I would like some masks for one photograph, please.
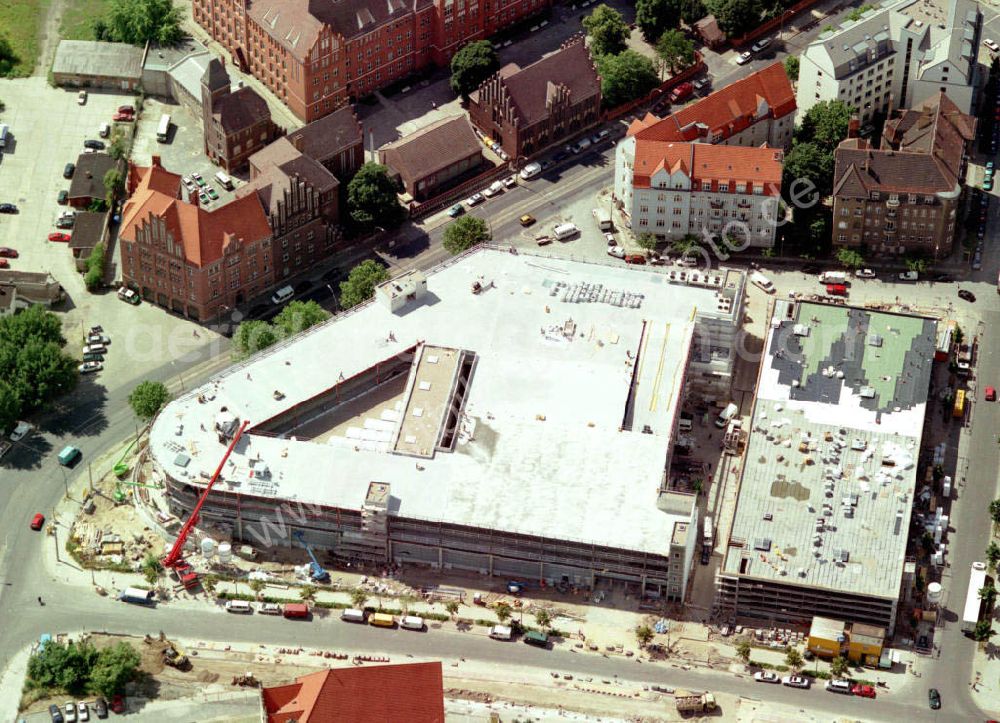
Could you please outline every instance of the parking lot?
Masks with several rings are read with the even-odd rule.
[[[141,117],[137,126],[132,158],[136,165],[145,166],[150,164],[153,155],[160,156],[163,167],[169,171],[189,178],[193,172],[200,173],[206,184],[205,190],[210,187],[220,196],[217,200],[212,199],[201,205],[210,210],[231,201],[235,192],[227,190],[213,177],[221,169],[212,163],[205,154],[201,119],[196,117],[186,106],[168,103],[157,99],[146,99]],[[171,118],[171,130],[166,143],[158,142],[156,138],[157,127],[163,114],[169,114]],[[236,189],[242,181],[238,177],[230,175]]]
[[[89,91],[86,105],[77,105],[77,91],[50,87],[42,77],[3,82],[0,92],[6,107],[0,118],[11,127],[12,140],[0,158],[0,202],[16,203],[20,212],[15,215],[0,215],[0,245],[17,249],[20,258],[10,260],[11,268],[24,271],[48,271],[62,284],[68,297],[64,305],[55,309],[62,316],[70,353],[80,356],[84,334],[92,325],[101,325],[112,340],[103,371],[91,378],[110,387],[133,382],[147,369],[184,356],[212,342],[214,335],[184,320],[145,303],[135,307],[124,303],[111,291],[95,294],[88,293],[66,244],[46,241],[48,234],[56,230],[55,220],[64,207],[57,204],[58,191],[68,188],[70,182],[62,177],[65,164],[76,160],[85,139],[97,139],[100,123],[110,120],[118,106],[136,102],[132,95]]]

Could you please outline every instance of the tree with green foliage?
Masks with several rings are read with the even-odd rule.
[[[148,583],[153,584],[158,580],[164,569],[160,560],[150,552],[143,561],[141,568],[144,577]]]
[[[836,254],[837,261],[848,269],[858,269],[864,266],[865,261],[861,253],[856,250],[848,248],[839,248]]]
[[[977,592],[979,598],[984,604],[987,611],[992,609],[996,600],[997,592],[995,588],[992,584],[985,584]]]
[[[443,245],[446,250],[453,255],[457,255],[480,243],[491,240],[491,235],[487,223],[484,219],[474,216],[462,216],[447,227],[443,235]]]
[[[146,380],[137,385],[129,395],[128,401],[137,417],[144,422],[150,421],[170,399],[171,395],[164,383],[157,381]]]
[[[735,649],[737,657],[745,664],[749,663],[752,651],[752,646],[750,642],[744,639],[738,642]]]
[[[973,634],[974,639],[979,642],[986,642],[995,634],[992,628],[992,620],[985,619],[979,621],[976,625]]]
[[[453,619],[459,610],[459,602],[452,600],[445,603],[445,608],[448,613]]]
[[[700,242],[697,236],[693,234],[686,234],[682,237],[671,241],[669,246],[670,252],[679,255],[684,256],[693,252],[699,248]]]
[[[89,255],[86,262],[86,271],[84,277],[84,282],[87,290],[93,292],[103,286],[105,255],[105,248],[103,243],[97,243]]]
[[[451,71],[450,86],[455,93],[465,98],[500,67],[499,58],[491,42],[487,40],[480,40],[465,45],[453,56],[450,66]]]
[[[533,613],[537,624],[544,630],[547,630],[550,626],[552,622],[552,617],[550,612],[544,608],[540,608]]]
[[[56,316],[39,305],[35,305],[17,314],[0,318],[0,421],[5,429],[10,427],[13,421],[43,407],[60,395],[72,389],[77,381],[77,361],[62,351],[65,341],[61,333],[61,323]]]
[[[721,30],[732,39],[743,35],[760,24],[764,14],[761,0],[706,0],[706,7],[715,17]]]
[[[658,244],[655,234],[647,231],[637,234],[635,239],[637,244],[645,251],[648,252],[655,250]]]
[[[89,689],[96,693],[109,697],[123,693],[126,684],[134,678],[141,664],[141,657],[139,653],[133,646],[126,642],[120,642],[112,646],[99,651],[93,667],[90,671],[89,682]]]
[[[363,610],[368,598],[368,593],[364,590],[360,588],[354,588],[350,593],[351,602],[353,607],[360,610]]]
[[[276,337],[287,338],[329,319],[331,314],[321,307],[316,301],[309,301],[293,301],[286,305],[274,319],[272,323],[272,328]]]
[[[985,552],[986,558],[990,567],[995,571],[999,562],[1000,564],[1000,546],[995,541],[991,541]]]
[[[604,55],[596,57],[596,62],[601,78],[602,101],[609,107],[617,106],[646,95],[659,84],[659,77],[651,60],[633,50],[626,50],[618,55]]]
[[[908,257],[903,260],[909,271],[914,271],[920,273],[925,273],[929,267],[926,259],[921,257]]]
[[[788,55],[784,62],[784,68],[789,79],[794,83],[798,81],[800,66],[800,61],[798,56],[794,55]]]
[[[376,261],[369,259],[354,267],[351,271],[346,281],[341,282],[340,287],[341,293],[339,303],[342,308],[348,309],[369,299],[374,295],[375,286],[389,279],[390,275],[385,267]]]
[[[95,22],[94,29],[96,39],[125,43],[140,46],[148,42],[152,42],[162,45],[172,45],[178,43],[184,36],[181,26],[182,15],[180,10],[174,5],[172,0],[112,0],[108,12],[100,26]]]
[[[9,431],[20,416],[21,405],[10,382],[6,380],[0,379],[0,434]]]
[[[249,580],[248,585],[252,591],[259,600],[260,594],[265,587],[265,582],[262,580],[257,578]]]
[[[125,178],[121,171],[116,168],[111,168],[103,175],[103,185],[106,191],[106,196],[105,200],[109,208],[122,195],[125,189]]]
[[[1000,525],[1000,499],[995,499],[990,503],[988,508],[990,517],[994,525]]]
[[[14,51],[8,39],[4,36],[0,36],[0,77],[14,77],[14,70],[20,60]]]
[[[595,8],[592,13],[583,19],[582,23],[590,40],[590,48],[592,56],[616,55],[625,50],[630,34],[629,28],[622,15],[616,10],[602,3]]]
[[[233,336],[232,343],[237,356],[241,358],[252,355],[263,349],[267,348],[277,342],[278,338],[272,326],[265,321],[257,320],[248,320],[239,324]]]
[[[507,602],[499,602],[494,609],[495,614],[499,622],[502,624],[511,618],[513,611],[512,607]]]
[[[850,667],[850,664],[848,660],[842,656],[837,656],[830,661],[830,671],[832,676],[836,678],[842,678],[848,671]]]
[[[874,8],[874,6],[866,3],[848,13],[846,17],[847,20],[853,22],[860,20],[864,13]]]
[[[126,159],[128,151],[127,143],[125,138],[123,135],[119,135],[112,140],[107,153],[114,159],[119,161]]]
[[[635,629],[636,640],[640,648],[644,649],[652,640],[654,636],[654,631],[647,625],[638,625]]]
[[[79,643],[75,642],[63,643],[55,641],[48,641],[29,659],[25,686],[30,689],[62,689],[72,694],[78,694],[86,691],[92,668],[98,659],[98,653],[92,644],[85,642]]]
[[[802,667],[804,663],[802,656],[796,648],[790,646],[786,648],[785,663],[793,673],[797,673]]]
[[[835,164],[833,152],[811,142],[796,142],[784,158],[783,184],[784,188],[791,188],[791,184],[801,179],[811,182],[821,196],[828,196],[832,191],[832,177],[834,172]]]
[[[853,110],[847,103],[838,100],[818,102],[806,112],[795,134],[797,140],[814,144],[821,149],[828,151],[832,153],[842,140],[846,139]]]
[[[657,42],[655,47],[657,56],[663,67],[672,75],[687,68],[695,62],[695,50],[693,42],[686,37],[680,30],[672,29],[664,32]]]
[[[396,185],[390,177],[386,166],[375,163],[365,163],[347,185],[347,202],[351,218],[362,227],[372,227],[376,225],[387,227],[393,226],[401,221],[403,210],[398,201]]]
[[[677,0],[635,0],[636,24],[641,31],[647,43],[654,44],[668,29],[676,28],[680,17],[679,7],[682,3]]]
[[[318,589],[312,585],[304,585],[299,588],[299,596],[302,601],[310,601],[314,600]]]

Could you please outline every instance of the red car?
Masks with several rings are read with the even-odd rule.
[[[9,262],[5,259],[0,258],[0,269],[10,268],[9,267]]]
[[[985,389],[985,393],[984,397],[985,401],[989,401],[992,402],[996,401],[996,392],[995,388],[991,386],[987,386]]]
[[[134,106],[130,105],[124,105],[118,107],[117,112],[123,114],[133,115],[135,112]]]
[[[873,686],[862,684],[857,684],[852,689],[853,695],[861,697],[872,698],[872,699],[876,698],[876,692]]]
[[[670,96],[671,102],[675,103],[683,101],[691,97],[694,92],[694,88],[691,82],[683,82],[677,86],[671,91]]]
[[[134,116],[131,114],[118,112],[113,115],[113,121],[118,122],[130,122],[134,121]]]
[[[843,296],[847,296],[847,289],[846,285],[842,284],[827,284],[826,289],[827,293],[831,295]]]
[[[17,250],[9,247],[0,247],[0,257],[5,258],[18,258],[19,255]]]
[[[40,513],[36,513],[32,519],[30,526],[31,529],[36,531],[41,530],[45,520],[44,516]]]
[[[109,706],[112,711],[119,714],[125,712],[125,705],[123,696],[119,695],[115,695],[111,700]]]
[[[625,256],[624,260],[627,264],[644,265],[646,264],[646,260],[644,256],[639,254],[631,254]]]
[[[71,238],[69,234],[59,232],[55,232],[48,235],[48,240],[51,242],[69,242]]]

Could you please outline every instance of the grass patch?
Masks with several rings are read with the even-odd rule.
[[[109,0],[75,0],[65,4],[59,31],[61,38],[71,40],[94,40],[93,23],[96,19],[105,17],[110,4]]]
[[[7,39],[17,60],[7,77],[26,77],[31,75],[37,61],[39,50],[39,30],[48,9],[49,0],[6,0],[0,3],[0,34]]]

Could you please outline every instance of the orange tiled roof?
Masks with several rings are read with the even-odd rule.
[[[247,243],[269,237],[271,233],[267,218],[259,201],[253,195],[232,201],[211,212],[178,199],[180,176],[155,165],[150,167],[136,167],[137,186],[123,209],[120,236],[125,241],[136,241],[136,231],[150,215],[162,218],[175,241],[183,245],[185,261],[200,267],[208,265],[222,258],[225,248],[231,243]]]
[[[339,723],[384,723],[390,721],[405,721],[409,723],[444,723],[443,680],[440,662],[329,669],[300,677],[292,684],[262,689],[262,696],[269,723],[326,723],[333,720]]]
[[[702,183],[711,182],[714,191],[720,181],[729,183],[731,192],[735,192],[735,184],[742,183],[764,185],[764,195],[775,195],[780,192],[783,152],[768,147],[752,148],[733,146],[719,146],[701,143],[677,143],[636,139],[633,186],[637,188],[651,188],[651,176],[664,169],[672,173],[680,171],[689,177]]]
[[[774,119],[794,114],[796,107],[795,95],[782,63],[776,63],[712,93],[703,99],[687,106],[661,120],[651,114],[631,124],[628,134],[649,140],[668,141],[692,141],[717,132],[722,140],[746,129],[753,124],[755,116],[764,103]]]

